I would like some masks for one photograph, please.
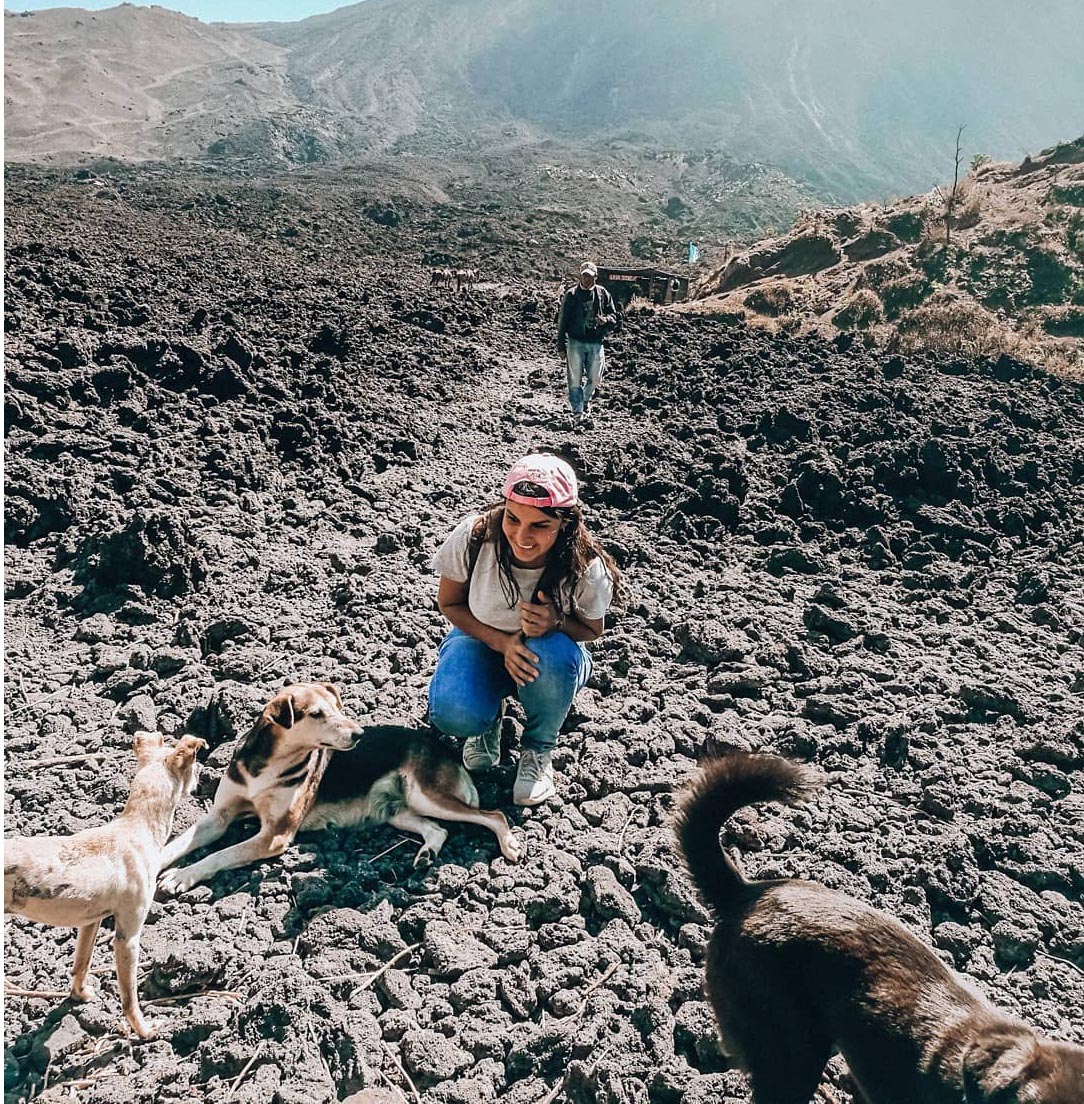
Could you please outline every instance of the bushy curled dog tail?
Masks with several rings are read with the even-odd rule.
[[[765,801],[776,801],[793,805],[809,799],[820,787],[823,781],[818,771],[777,756],[736,751],[705,760],[700,771],[686,786],[677,808],[674,827],[680,850],[694,882],[704,902],[718,914],[723,914],[736,902],[737,891],[747,883],[720,845],[719,833],[726,820],[741,808]]]

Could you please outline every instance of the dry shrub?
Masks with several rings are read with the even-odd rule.
[[[901,317],[897,324],[898,346],[903,351],[926,350],[952,357],[984,357],[995,358],[1005,355],[1022,362],[1039,366],[1055,375],[1074,380],[1084,379],[1084,353],[1079,342],[1068,342],[1043,335],[1041,326],[1032,324],[1027,333],[1021,333],[974,301],[948,293],[940,293],[925,304]]]
[[[917,255],[920,257],[927,256],[933,251],[943,248],[946,243],[946,231],[943,211],[937,214],[933,214],[924,222],[922,236],[919,243]]]
[[[904,259],[897,255],[874,261],[866,265],[863,271],[865,279],[869,286],[878,291],[891,282],[912,277],[915,273],[915,269]]]
[[[794,311],[797,306],[795,295],[789,285],[778,283],[771,283],[755,289],[748,294],[745,299],[745,305],[756,312],[773,317],[777,317]]]
[[[852,295],[834,317],[835,326],[843,330],[866,330],[884,320],[884,306],[875,292],[868,288],[861,288]]]
[[[890,319],[898,317],[905,311],[919,306],[929,293],[931,285],[924,275],[917,273],[912,273],[903,277],[889,281],[880,288],[881,298],[886,316]]]
[[[1047,307],[1041,313],[1041,324],[1044,331],[1051,336],[1084,338],[1084,307],[1067,304],[1057,306]]]
[[[1072,349],[1056,346],[1045,346],[1034,362],[1039,364],[1052,374],[1079,383],[1084,383],[1084,353],[1078,348]],[[1019,359],[1028,359],[1025,355]]]
[[[996,356],[1008,351],[1005,338],[1016,336],[990,312],[973,300],[960,298],[949,294],[938,294],[922,305],[901,315],[897,324],[902,348],[906,350],[925,349],[953,356]]]
[[[983,195],[982,190],[966,180],[958,195],[953,218],[953,228],[966,229],[976,226],[980,222],[983,203]]]
[[[823,233],[827,212],[822,208],[799,208],[795,216],[789,232],[791,234]]]
[[[983,192],[969,177],[958,185],[954,198],[950,192],[935,193],[926,199],[921,236],[921,244],[945,243],[947,234],[946,225],[950,202],[952,207],[951,230],[972,228],[980,222],[983,202]]]

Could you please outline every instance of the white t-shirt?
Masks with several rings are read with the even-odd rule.
[[[512,565],[512,574],[519,588],[519,598],[511,606],[502,587],[495,543],[486,540],[481,546],[470,581],[468,605],[473,616],[485,624],[504,632],[514,632],[520,629],[519,602],[531,600],[545,568],[522,568]],[[567,580],[561,586],[561,609],[568,610],[570,597],[573,611],[582,618],[597,620],[603,617],[611,604],[613,589],[612,579],[602,560],[596,556],[588,565],[573,588]],[[470,537],[479,514],[472,514],[459,523],[433,556],[432,567],[434,571],[457,582],[466,582],[468,575]]]

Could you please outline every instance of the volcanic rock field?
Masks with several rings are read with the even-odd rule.
[[[854,340],[775,336],[727,317],[634,307],[615,340],[592,428],[571,429],[552,340],[555,285],[530,284],[494,262],[472,293],[437,292],[393,220],[288,219],[256,183],[213,188],[171,183],[155,178],[114,189],[64,176],[10,177],[6,194],[5,833],[69,833],[115,817],[128,795],[133,732],[195,733],[211,743],[198,792],[177,813],[179,831],[205,808],[234,745],[272,693],[290,680],[333,680],[362,721],[420,724],[443,625],[428,559],[457,520],[496,498],[504,469],[526,451],[557,450],[581,471],[589,519],[625,572],[630,597],[594,650],[595,676],[575,702],[556,759],[559,799],[531,811],[510,805],[520,714],[505,719],[505,764],[479,780],[483,804],[506,810],[527,847],[523,861],[508,864],[484,829],[457,825],[431,871],[412,870],[414,847],[388,826],[302,835],[281,859],[233,871],[153,907],[143,937],[141,997],[159,1038],[143,1044],[124,1037],[108,930],[94,952],[100,998],[82,1006],[58,996],[5,998],[5,1099],[263,1104],[344,1100],[369,1085],[420,1103],[740,1104],[748,1086],[720,1054],[701,984],[709,918],[681,872],[669,830],[675,793],[711,745],[771,750],[821,767],[829,781],[815,803],[793,810],[768,805],[734,818],[724,842],[740,850],[747,876],[804,876],[890,911],[1000,1004],[1054,1035],[1084,1044],[1084,387],[1009,360],[970,362],[881,354]],[[6,984],[33,990],[67,989],[75,933],[14,918],[5,922]],[[850,1101],[845,1069],[830,1064],[823,1100]]]

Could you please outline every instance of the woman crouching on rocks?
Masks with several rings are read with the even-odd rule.
[[[502,503],[463,519],[435,554],[432,567],[440,574],[438,606],[453,626],[440,647],[437,667],[429,686],[429,719],[441,732],[464,741],[463,763],[472,773],[498,764],[505,697],[517,693],[527,718],[512,799],[518,805],[537,805],[555,794],[551,754],[573,699],[591,675],[592,663],[586,644],[602,636],[605,616],[621,583],[616,563],[584,526],[575,472],[563,459],[547,454],[534,454],[521,459],[505,477]]]

